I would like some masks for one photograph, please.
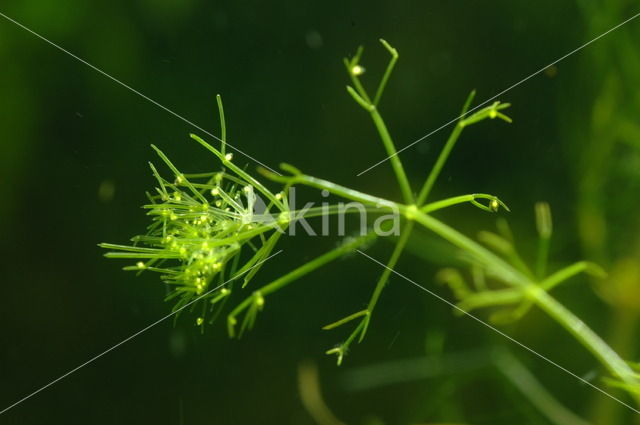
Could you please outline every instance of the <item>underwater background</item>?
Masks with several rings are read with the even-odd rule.
[[[368,117],[344,91],[348,81],[342,60],[364,45],[365,80],[376,81],[388,58],[377,39],[386,38],[401,54],[380,108],[399,149],[455,118],[470,89],[477,89],[477,103],[490,98],[539,70],[545,70],[498,97],[511,105],[513,124],[483,123],[464,133],[435,189],[434,198],[477,192],[497,194],[512,210],[506,214],[525,258],[535,255],[534,202],[549,201],[555,218],[551,269],[585,258],[601,264],[611,276],[603,282],[579,276],[553,294],[627,358],[638,360],[640,284],[640,20],[633,20],[551,67],[547,65],[640,11],[634,1],[542,1],[533,3],[456,1],[236,2],[177,0],[98,1],[4,0],[1,12],[213,134],[219,134],[215,94],[224,98],[229,143],[273,168],[285,161],[308,173],[380,196],[400,200],[389,162],[356,176],[386,156]],[[335,416],[347,424],[550,424],[492,359],[497,346],[513,355],[564,405],[597,425],[639,423],[637,415],[474,321],[454,315],[449,306],[397,278],[390,280],[364,342],[355,346],[341,367],[323,352],[345,335],[321,330],[322,326],[364,305],[381,269],[354,255],[310,275],[271,297],[254,330],[239,340],[227,339],[223,320],[201,331],[191,313],[163,322],[0,416],[0,423],[19,424],[316,424],[302,400],[299,380],[317,370],[325,401]],[[0,16],[0,256],[2,291],[0,310],[0,411],[170,312],[158,275],[121,272],[123,263],[105,259],[98,242],[122,243],[143,232],[148,220],[140,206],[155,183],[146,161],[158,161],[149,144],[158,145],[183,171],[218,171],[220,164],[188,138],[191,132],[213,141],[197,129]],[[590,354],[540,311],[534,310],[518,323],[501,329],[579,376],[597,383],[601,370]],[[426,232],[411,240],[410,249],[397,266],[398,271],[449,298],[446,288],[436,286],[434,275],[449,262],[447,246]],[[262,269],[255,282],[263,284],[338,244],[339,238],[298,236],[282,240],[283,253]],[[401,154],[410,181],[422,181],[450,131],[444,128]],[[473,237],[481,229],[494,229],[496,217],[465,205],[437,215]],[[382,240],[370,249],[380,257],[388,255],[392,245]],[[238,154],[234,160],[254,173],[256,163]]]

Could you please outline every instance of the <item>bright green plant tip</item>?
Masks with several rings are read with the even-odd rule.
[[[222,100],[220,94],[216,95],[216,99],[218,107],[220,123],[221,127],[221,153],[224,157],[226,150],[226,124],[223,105]]]
[[[263,234],[274,233],[265,241],[274,241],[275,226],[253,222],[253,187],[257,187],[255,179],[237,167],[228,167],[231,158],[196,137],[194,138],[224,161],[229,171],[184,175],[158,147],[151,145],[173,175],[169,178],[163,178],[154,165],[149,165],[158,184],[157,195],[150,196],[151,203],[144,206],[152,220],[148,233],[133,238],[133,245],[101,244],[102,248],[109,249],[106,257],[140,260],[133,266],[126,266],[126,270],[159,272],[162,281],[171,287],[167,300],[178,300],[174,308],[188,303],[206,293],[198,302],[203,308],[199,323],[204,324],[206,316],[211,314],[215,305],[230,294],[230,288],[225,288],[207,294],[209,288],[242,273],[246,285],[258,270],[261,262],[271,254],[275,243],[268,242],[263,245]],[[254,253],[245,267],[238,270],[237,261],[243,251]],[[276,196],[260,185],[260,189],[276,202]],[[277,207],[284,208],[279,201]],[[222,112],[220,120],[224,123]]]

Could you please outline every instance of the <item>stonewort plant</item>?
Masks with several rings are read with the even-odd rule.
[[[279,191],[273,192],[233,161],[232,154],[227,152],[224,114],[220,97],[218,101],[222,131],[219,150],[195,135],[190,137],[220,160],[221,170],[197,174],[183,174],[158,147],[152,146],[171,173],[167,179],[150,163],[151,170],[157,181],[155,192],[147,194],[149,201],[144,207],[152,220],[147,233],[133,238],[131,245],[100,244],[108,250],[107,257],[132,260],[125,270],[158,272],[171,290],[165,299],[174,301],[174,311],[178,313],[187,307],[197,313],[196,325],[203,328],[220,314],[225,303],[252,282],[263,265],[275,254],[278,241],[295,222],[307,218],[347,213],[344,204],[324,204],[320,207],[292,208],[288,201],[290,189],[300,185],[315,188],[361,206],[363,210],[378,218],[387,214],[387,220],[380,220],[359,235],[343,239],[340,245],[251,292],[227,312],[227,329],[230,337],[238,337],[253,327],[258,314],[265,307],[266,297],[330,262],[365,247],[376,239],[392,236],[396,218],[399,224],[394,249],[372,291],[366,308],[347,315],[325,326],[325,331],[351,327],[340,343],[328,350],[326,354],[335,355],[340,366],[353,343],[363,341],[382,293],[413,231],[418,228],[433,232],[457,248],[459,255],[469,266],[469,273],[455,269],[443,269],[437,277],[452,290],[457,301],[455,312],[470,315],[472,310],[492,308],[491,320],[498,325],[520,319],[535,305],[563,327],[603,365],[608,375],[601,378],[607,385],[624,389],[636,402],[640,404],[640,376],[637,364],[625,361],[599,336],[548,292],[581,272],[600,277],[605,272],[595,264],[582,261],[554,271],[547,270],[552,224],[550,208],[546,203],[536,204],[536,222],[539,238],[537,258],[531,267],[520,255],[506,221],[499,220],[498,233],[480,232],[477,242],[432,216],[432,212],[462,204],[469,203],[490,214],[508,208],[498,197],[488,194],[468,194],[432,201],[430,195],[444,165],[464,130],[477,123],[495,119],[510,123],[511,119],[504,113],[509,103],[494,102],[488,106],[471,108],[475,93],[471,92],[464,104],[459,117],[435,163],[418,192],[413,189],[379,109],[384,90],[399,57],[398,52],[385,41],[381,41],[391,58],[375,91],[370,95],[360,78],[366,69],[361,65],[362,47],[344,63],[352,84],[347,86],[348,95],[370,116],[386,151],[398,184],[401,201],[385,199],[306,174],[289,164],[281,164],[282,174],[263,168],[257,169],[263,177],[282,186]]]

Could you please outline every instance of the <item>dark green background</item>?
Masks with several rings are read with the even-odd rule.
[[[380,108],[400,148],[454,118],[470,89],[478,89],[478,102],[489,98],[639,11],[640,6],[629,2],[392,1],[343,2],[210,2],[191,0],[84,1],[80,0],[5,0],[0,11],[214,134],[219,134],[214,94],[223,95],[230,143],[272,167],[283,161],[315,175],[382,196],[400,199],[388,163],[358,178],[354,175],[385,157],[367,115],[346,95],[342,58],[364,44],[365,83],[375,83],[388,59],[377,39],[386,38],[402,55]],[[218,163],[187,138],[189,132],[200,132],[13,24],[0,17],[0,241],[2,296],[0,307],[0,410],[171,311],[157,276],[136,276],[120,271],[121,263],[104,259],[97,242],[123,243],[148,223],[140,206],[154,183],[146,162],[155,158],[149,144],[159,145],[185,172],[218,169]],[[549,423],[492,366],[378,388],[351,392],[342,379],[349,370],[381,362],[422,356],[441,337],[444,356],[508,343],[476,322],[453,316],[450,308],[402,280],[393,278],[374,317],[367,339],[355,348],[340,369],[322,352],[342,339],[347,329],[326,333],[321,326],[363,307],[381,268],[357,255],[325,268],[269,298],[255,330],[240,341],[226,339],[221,321],[202,336],[189,315],[162,323],[1,416],[0,423],[27,424],[312,424],[298,394],[296,371],[301,360],[317,362],[326,399],[336,415],[351,424],[459,423],[480,424]],[[466,131],[437,186],[435,197],[477,192],[497,194],[511,206],[510,221],[526,256],[534,248],[533,202],[550,201],[554,214],[553,268],[586,256],[612,267],[619,258],[637,258],[640,166],[639,140],[632,131],[620,146],[616,134],[621,121],[637,125],[640,21],[634,21],[500,97],[512,104],[513,125],[489,121]],[[507,332],[582,377],[599,373],[596,361],[546,316],[535,311]],[[512,344],[510,348],[557,398],[580,414],[590,416],[602,396],[561,371]],[[596,296],[597,288],[582,277],[555,294],[606,339],[615,331],[617,305]],[[281,243],[285,252],[266,266],[255,283],[265,283],[334,245],[338,239],[295,237]],[[426,175],[447,134],[447,128],[400,155],[415,188]],[[495,217],[463,205],[439,216],[471,235],[493,226]],[[397,266],[402,273],[432,289],[438,266],[410,253]],[[589,220],[580,216],[588,205],[601,213],[610,229],[607,241],[589,250]],[[442,262],[438,243],[425,234],[411,244],[413,252]],[[635,326],[615,344],[632,357]],[[615,149],[589,155],[602,137],[614,138]],[[370,254],[383,260],[392,245],[382,242],[371,248]],[[612,423],[629,423],[614,406],[606,416]],[[113,197],[100,195],[100,186],[113,185]],[[255,163],[236,154],[236,161],[254,169]],[[640,297],[636,280],[629,297]],[[589,171],[595,184],[581,184]]]

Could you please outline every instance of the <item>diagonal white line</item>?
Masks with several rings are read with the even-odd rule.
[[[223,141],[218,137],[175,112],[116,78],[60,46],[3,13],[0,11],[0,16],[11,22],[26,31],[59,50],[77,60],[97,72],[153,104],[177,118],[213,138],[218,141]],[[266,168],[278,175],[282,175],[248,154],[226,142],[226,146]]]
[[[246,270],[242,273],[228,280],[203,294],[176,310],[152,323],[116,344],[111,347],[74,368],[57,378],[33,392],[12,404],[0,411],[1,415],[58,382],[84,367],[88,365],[112,351],[162,322],[178,313],[207,295],[221,288],[230,282],[249,272],[252,269],[269,260],[284,251],[280,250]]]
[[[591,383],[562,366],[503,332],[474,315],[459,307],[455,304],[398,272],[360,250],[356,249],[359,253],[398,276],[407,281],[457,310],[467,316],[487,327],[533,354],[542,359],[589,386],[640,415],[640,411],[595,385]]]
[[[443,129],[456,122],[464,116],[480,108],[500,96],[517,87],[552,66],[583,49],[603,37],[640,16],[640,12],[631,17],[594,38],[562,56],[554,61],[543,67],[488,99],[471,109],[466,113],[451,120],[400,149],[400,150],[357,174],[358,177],[364,174],[383,163],[396,156],[420,142]]]

